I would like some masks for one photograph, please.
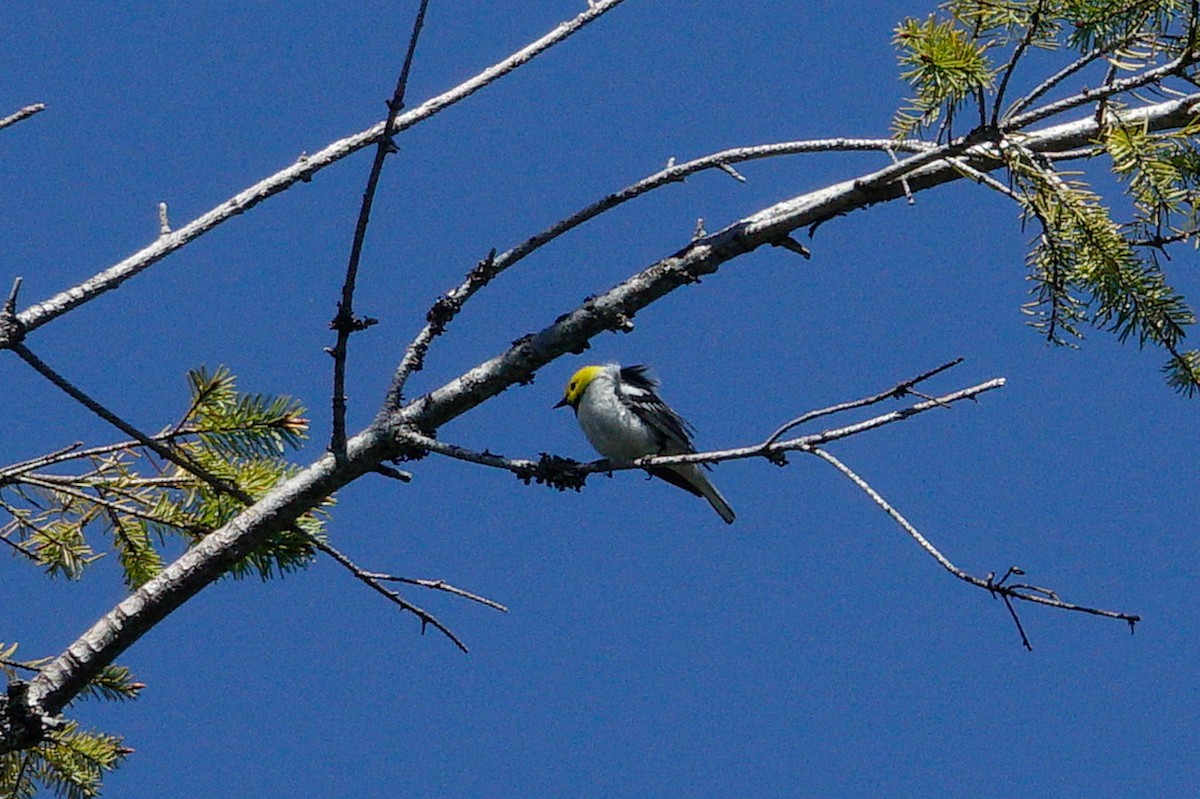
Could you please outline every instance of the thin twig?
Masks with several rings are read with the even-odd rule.
[[[380,413],[383,416],[403,403],[403,388],[409,376],[422,368],[429,347],[435,338],[441,335],[466,302],[498,273],[496,253],[494,249],[476,265],[459,285],[437,299],[426,314],[426,324],[406,349],[401,361],[394,374]]]
[[[988,174],[970,166],[965,159],[957,158],[952,158],[947,160],[965,176],[1000,193],[1019,203],[1024,207],[1025,200],[1021,195],[1005,184]]]
[[[386,158],[398,150],[390,134],[398,115],[403,108],[409,74],[428,5],[428,0],[422,0],[415,17],[404,61],[392,96],[387,104],[388,114],[378,140],[374,158],[363,195],[336,315],[329,326],[337,332],[336,343],[330,352],[334,360],[332,399],[332,427],[330,449],[336,457],[345,457],[346,433],[345,423],[346,409],[345,381],[349,336],[355,332],[366,329],[378,321],[372,317],[356,318],[353,312],[353,300],[360,261],[375,195]]]
[[[82,442],[76,442],[59,450],[6,466],[0,468],[0,483],[6,478],[66,462],[131,450],[142,445],[138,440],[130,440],[81,449]],[[180,438],[204,434],[211,430],[201,427],[188,427],[182,422],[167,432],[146,437],[150,440],[164,444],[170,443]]]
[[[0,467],[0,484],[4,478],[21,472],[39,468],[55,463],[58,459],[73,453],[81,447],[83,442],[78,441],[50,453],[41,456],[4,467]]]
[[[16,306],[17,300],[23,280],[22,276],[16,276],[6,300],[0,308],[0,341],[9,342],[19,342],[24,338],[26,329],[16,314]]]
[[[1008,115],[1001,124],[1001,129],[1006,132],[1019,130],[1041,120],[1087,103],[1101,100],[1151,84],[1176,72],[1191,61],[1182,56],[1155,69],[1093,89],[1084,89],[1078,93],[1058,101],[1052,102],[1019,115]]]
[[[855,435],[902,420],[935,408],[943,408],[956,402],[974,398],[983,393],[1002,387],[1005,381],[999,378],[852,424],[782,441],[774,434],[763,442],[743,447],[699,452],[682,455],[644,457],[627,463],[619,463],[602,460],[585,463],[570,463],[575,475],[582,475],[690,463],[712,463],[760,457],[775,461],[788,451],[806,451],[812,447]],[[524,479],[539,468],[539,462],[527,459],[513,459],[487,452],[480,452],[434,439],[408,427],[397,434],[402,440],[416,448],[464,461],[507,470]],[[809,413],[794,420],[781,428],[783,432],[800,423],[817,417],[871,404],[908,391],[911,385],[954,365],[954,361],[874,396]]]
[[[213,474],[181,453],[166,446],[140,431],[93,399],[56,372],[21,343],[15,343],[10,347],[23,361],[65,393],[96,415],[160,456],[218,489],[235,497],[247,504],[252,504],[253,500],[246,494],[235,486]]]
[[[891,388],[868,397],[808,412],[784,424],[777,429],[764,441],[764,445],[769,446],[779,439],[786,431],[813,419],[877,403],[890,398],[898,399],[909,393],[913,386],[930,378],[963,362],[963,358],[959,357],[913,378],[901,382]]]
[[[341,552],[327,543],[313,539],[313,546],[332,557],[335,561],[348,570],[358,579],[404,610],[412,613],[417,616],[421,623],[423,634],[426,627],[431,626],[440,631],[463,652],[467,653],[468,649],[455,633],[445,626],[434,616],[420,607],[410,602],[398,593],[385,587],[368,572],[360,568]]]
[[[315,153],[302,156],[292,165],[247,188],[169,235],[158,237],[155,242],[120,262],[76,285],[26,309],[18,317],[25,330],[31,331],[115,288],[189,242],[297,183],[310,181],[315,173],[378,141],[385,128],[382,121],[365,130],[334,142]],[[522,66],[552,47],[567,39],[621,4],[624,0],[597,0],[574,18],[558,25],[547,34],[452,89],[427,101],[396,118],[391,134],[399,133],[439,113]],[[0,338],[0,346],[8,346],[8,339]]]
[[[1113,50],[1133,43],[1142,36],[1140,32],[1134,36],[1103,48],[1095,48],[1061,69],[1040,83],[1028,93],[1017,100],[1005,111],[999,124],[1005,123],[1072,75],[1078,72]]]
[[[833,455],[818,447],[812,447],[807,451],[829,463],[850,480],[898,524],[913,540],[945,569],[959,579],[1004,598],[1017,624],[1025,646],[1031,648],[1009,599],[1017,599],[1070,611],[1080,612],[1125,621],[1132,626],[1142,619],[1137,615],[1078,605],[1061,601],[1055,596],[1041,595],[1046,589],[1031,590],[1027,585],[1005,585],[1003,581],[994,581],[990,575],[986,579],[973,576],[956,566],[935,547],[896,509],[862,478]]]
[[[901,178],[900,182],[903,189],[905,197],[909,205],[914,205],[916,202],[908,182],[906,178]],[[888,148],[887,153],[894,164],[898,164],[899,160],[896,155],[894,149]]]
[[[1002,75],[993,103],[991,121],[992,128],[998,127],[1000,111],[1007,88],[1017,64],[1034,39],[1043,9],[1044,1],[1039,0],[1029,17],[1025,33],[1015,48],[1009,60],[999,71]]]
[[[792,451],[807,451],[812,448],[836,440],[846,438],[900,421],[936,408],[943,408],[957,402],[974,399],[981,394],[1003,387],[1006,381],[1002,378],[996,378],[980,384],[943,395],[903,408],[840,427],[827,429],[821,432],[775,442],[769,444],[765,442],[751,446],[683,455],[657,456],[637,459],[630,466],[610,464],[603,468],[592,468],[592,463],[584,466],[591,471],[610,471],[622,468],[644,468],[692,463],[711,463],[758,457],[765,457],[776,462],[781,454]]]
[[[384,582],[398,582],[445,592],[465,598],[503,612],[508,612],[508,607],[489,598],[459,588],[440,579],[427,579],[413,578],[374,572],[364,572],[365,576]]]
[[[123,505],[118,502],[90,494],[73,486],[45,480],[33,475],[27,475],[22,478],[22,483],[91,503],[104,508],[126,515],[148,521],[161,522],[161,520],[151,514]]]
[[[400,434],[404,441],[414,447],[458,460],[507,470],[519,474],[536,467],[537,462],[526,459],[511,459],[488,452],[478,452],[462,446],[441,441],[425,435],[414,429],[406,429]]]
[[[36,103],[24,107],[9,116],[0,119],[0,129],[16,124],[42,111],[46,108],[45,104],[40,103]]]

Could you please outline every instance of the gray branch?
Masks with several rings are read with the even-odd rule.
[[[152,627],[218,577],[270,535],[288,527],[332,493],[410,450],[405,431],[428,434],[510,387],[528,382],[537,370],[566,353],[583,351],[592,337],[608,329],[623,329],[637,312],[676,289],[696,282],[735,258],[841,214],[905,195],[904,181],[913,193],[963,178],[962,166],[946,159],[962,158],[975,170],[986,173],[1002,166],[993,144],[958,140],[863,176],[785,200],[710,235],[703,236],[559,318],[552,324],[519,340],[503,352],[430,393],[384,412],[365,430],[350,439],[340,462],[327,454],[273,490],[226,525],[213,532],[101,618],[31,681],[21,700],[33,715],[57,715],[89,681]],[[22,312],[19,320],[26,329],[42,325],[102,291],[107,291],[192,237],[286,187],[287,182],[311,173],[311,164],[292,168],[236,197],[224,206],[160,240],[146,251],[60,296]],[[1092,116],[1020,135],[1023,147],[1035,152],[1054,153],[1085,146],[1099,134],[1099,122]],[[1151,131],[1185,125],[1194,113],[1200,94],[1120,113],[1127,123],[1144,123]],[[327,164],[339,157],[335,152],[363,146],[380,133],[373,129],[327,148],[320,156]],[[436,111],[430,102],[396,121],[402,128]],[[496,76],[486,72],[469,91],[462,87],[445,104],[462,98]],[[579,19],[592,18],[617,3],[600,2]],[[536,43],[523,51],[525,60],[540,52]],[[0,751],[6,751],[12,742],[0,742]],[[3,338],[0,347],[14,343]]]

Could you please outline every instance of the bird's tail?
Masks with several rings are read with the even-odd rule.
[[[695,495],[705,498],[727,524],[733,524],[736,514],[726,500],[711,482],[699,466],[691,463],[650,469],[651,473]]]

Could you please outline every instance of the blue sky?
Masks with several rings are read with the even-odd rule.
[[[815,235],[812,261],[766,247],[639,314],[632,335],[603,334],[585,356],[564,359],[440,431],[443,439],[514,456],[592,457],[569,412],[550,410],[571,371],[593,361],[650,362],[705,448],[752,443],[800,412],[875,392],[959,355],[968,360],[932,385],[947,391],[1002,375],[1005,389],[832,447],[962,567],[979,575],[1016,565],[1069,600],[1142,614],[1136,636],[1120,623],[1023,606],[1034,651],[1025,653],[1001,603],[950,578],[834,470],[812,458],[719,465],[713,478],[740,516],[728,529],[702,501],[630,473],[594,478],[580,495],[522,486],[508,474],[429,457],[408,486],[367,477],[340,493],[330,532],[338,546],[369,568],[450,581],[508,604],[506,616],[441,595],[409,593],[465,638],[469,656],[378,599],[326,560],[281,582],[219,582],[150,633],[122,659],[149,687],[135,704],[79,707],[80,719],[124,736],[137,753],[107,781],[109,796],[687,796],[895,797],[979,792],[1101,797],[1189,795],[1199,779],[1197,703],[1195,408],[1159,379],[1160,357],[1092,331],[1078,350],[1048,348],[1024,323],[1026,240],[1013,205],[977,186],[958,185],[828,222]],[[628,2],[572,40],[465,102],[403,134],[384,175],[366,248],[356,310],[382,321],[351,342],[350,428],[369,423],[395,365],[430,303],[493,247],[502,250],[665,164],[734,146],[829,136],[882,137],[903,94],[889,38],[897,20],[933,10],[923,2]],[[48,111],[0,134],[0,285],[23,275],[22,308],[81,280],[154,240],[160,200],[179,226],[298,157],[381,119],[416,3],[182,5],[12,3],[2,7],[0,113],[43,101]],[[369,158],[361,153],[216,230],[121,288],[32,334],[30,349],[135,423],[156,431],[186,409],[186,370],[225,363],[247,391],[298,396],[309,409],[314,437],[298,462],[317,458],[329,435],[329,329]],[[741,166],[748,183],[702,174],[604,215],[529,258],[472,300],[409,389],[426,392],[688,241],[698,217],[712,230],[777,201],[884,165],[881,154],[801,156]],[[410,105],[444,91],[580,12],[583,2],[433,2],[411,79]],[[1,641],[20,640],[24,657],[56,654],[123,594],[115,568],[103,564],[81,584],[49,581],[18,560],[0,561]],[[11,357],[0,358],[0,462],[117,437]],[[1189,296],[1200,294],[1193,251],[1180,251],[1168,275]]]

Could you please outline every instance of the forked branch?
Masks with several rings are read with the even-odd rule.
[[[897,510],[862,478],[833,455],[818,447],[813,447],[808,451],[832,465],[859,488],[900,526],[913,540],[945,569],[959,579],[1002,598],[1016,625],[1024,647],[1029,651],[1033,648],[1010,601],[1015,599],[1039,604],[1063,610],[1079,612],[1126,621],[1132,632],[1136,623],[1142,619],[1138,615],[1086,606],[1062,601],[1054,591],[1026,584],[1007,584],[1008,576],[1024,574],[1018,567],[1010,567],[998,581],[991,572],[984,578],[969,574],[950,561]]]
[[[1031,602],[1051,607],[1126,621],[1132,627],[1141,619],[1138,615],[1064,602],[1053,590],[1022,583],[1008,583],[1009,577],[1024,574],[1018,567],[1011,567],[998,581],[993,573],[980,577],[969,574],[950,561],[900,513],[860,476],[823,448],[824,444],[875,429],[936,408],[949,408],[954,404],[1003,386],[1005,381],[999,378],[939,396],[925,395],[915,389],[916,385],[960,363],[959,358],[869,396],[805,413],[780,426],[762,442],[754,445],[682,455],[646,457],[627,463],[613,463],[606,460],[584,463],[545,454],[538,460],[508,458],[489,452],[479,452],[437,440],[412,429],[403,432],[403,437],[412,447],[464,461],[510,471],[526,482],[544,483],[560,489],[581,489],[588,474],[684,463],[713,463],[731,460],[762,457],[781,465],[786,464],[785,453],[795,451],[811,454],[831,464],[863,491],[882,509],[924,550],[955,577],[1003,599],[1026,648],[1033,649],[1011,600]],[[801,424],[823,417],[873,405],[888,399],[899,399],[910,395],[924,397],[924,401],[853,423],[811,434],[781,440],[784,434]]]
[[[442,633],[464,653],[468,653],[468,648],[458,636],[429,612],[405,599],[402,595],[384,586],[384,582],[398,582],[450,593],[507,613],[507,608],[491,599],[460,589],[441,580],[429,580],[409,578],[369,571],[361,568],[343,553],[326,542],[314,540],[314,546],[350,572],[353,576],[398,606],[401,610],[413,613],[420,621],[423,633],[430,625]]]
[[[22,311],[17,317],[23,331],[31,331],[112,289],[148,268],[187,243],[298,183],[310,181],[315,173],[376,142],[387,129],[381,121],[365,130],[334,142],[315,153],[302,155],[294,164],[245,189],[199,217],[165,235],[160,236],[149,246],[78,284]],[[547,50],[567,39],[618,6],[624,0],[596,0],[574,18],[561,24],[528,45],[455,87],[398,116],[390,133],[397,134],[439,113],[522,66]],[[0,330],[0,349],[10,344],[4,330]]]

